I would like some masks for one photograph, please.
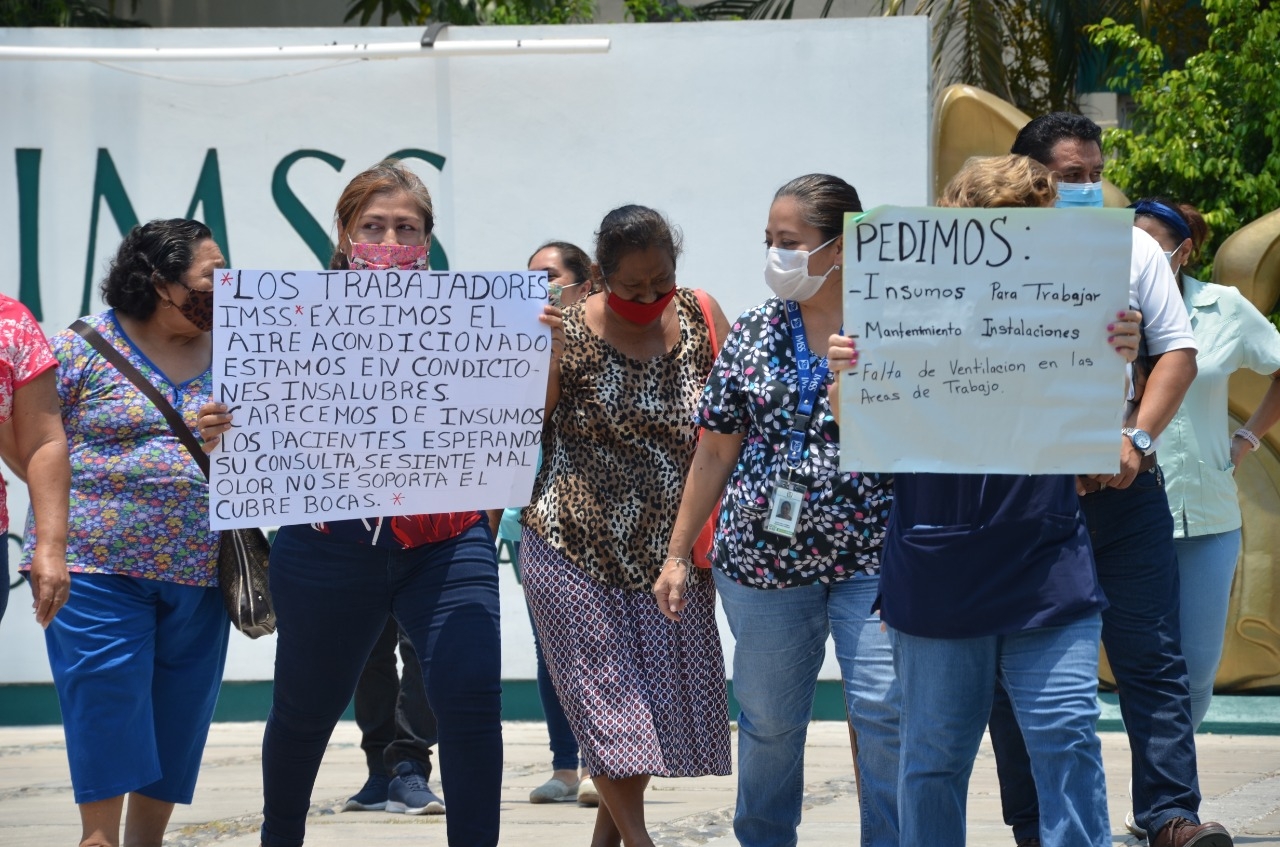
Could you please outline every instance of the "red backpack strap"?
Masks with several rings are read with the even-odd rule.
[[[711,302],[710,295],[704,289],[693,289],[699,304],[706,324],[708,328],[709,338],[713,352],[718,353],[719,349],[715,323],[711,309]]]

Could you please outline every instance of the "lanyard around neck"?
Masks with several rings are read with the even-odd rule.
[[[798,377],[798,406],[790,428],[787,460],[790,467],[794,469],[800,466],[803,455],[804,444],[816,401],[819,389],[829,372],[828,357],[822,357],[815,368],[811,363],[811,354],[799,304],[788,299],[785,303],[788,321],[790,327]]]

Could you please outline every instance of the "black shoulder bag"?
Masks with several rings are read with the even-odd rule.
[[[234,627],[252,639],[275,632],[275,617],[268,590],[267,571],[270,548],[268,540],[259,528],[221,531],[218,561],[218,578],[225,606]],[[208,480],[210,471],[209,458],[184,420],[158,389],[93,328],[80,319],[70,326],[144,394],[165,417],[175,435],[189,452]]]

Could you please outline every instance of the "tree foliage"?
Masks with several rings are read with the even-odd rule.
[[[0,27],[138,27],[147,25],[117,15],[117,0],[108,0],[106,6],[87,0],[0,0]],[[136,11],[137,0],[130,0],[131,12]]]
[[[405,25],[423,25],[430,22],[442,22],[459,25],[504,25],[559,24],[591,21],[595,11],[594,0],[352,0],[344,20],[349,21],[357,18],[360,25],[367,25],[376,18],[379,25],[386,26],[396,21]]]
[[[1134,25],[1138,33],[1159,34],[1161,43],[1171,47],[1173,56],[1184,56],[1188,46],[1201,42],[1207,32],[1199,4],[1190,0],[914,0],[881,0],[884,15],[919,14],[931,17],[935,90],[957,83],[974,85],[999,96],[1032,115],[1055,111],[1078,111],[1078,92],[1100,89],[1116,58],[1113,49],[1090,42],[1087,28],[1108,18]]]
[[[1162,195],[1198,206],[1213,230],[1205,253],[1210,259],[1223,240],[1241,226],[1280,207],[1280,8],[1263,6],[1256,0],[1203,0],[1211,32],[1206,49],[1188,58],[1183,69],[1165,69],[1165,53],[1155,42],[1141,36],[1134,27],[1109,20],[1090,30],[1095,44],[1120,50],[1129,60],[1126,71],[1116,76],[1114,86],[1130,92],[1136,107],[1130,128],[1109,130],[1103,140],[1110,157],[1105,175],[1132,197]]]

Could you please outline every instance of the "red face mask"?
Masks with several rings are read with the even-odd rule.
[[[640,325],[647,325],[658,319],[674,296],[676,291],[675,286],[652,303],[642,303],[637,301],[625,300],[616,296],[611,290],[608,294],[607,304],[620,317],[629,322]]]

